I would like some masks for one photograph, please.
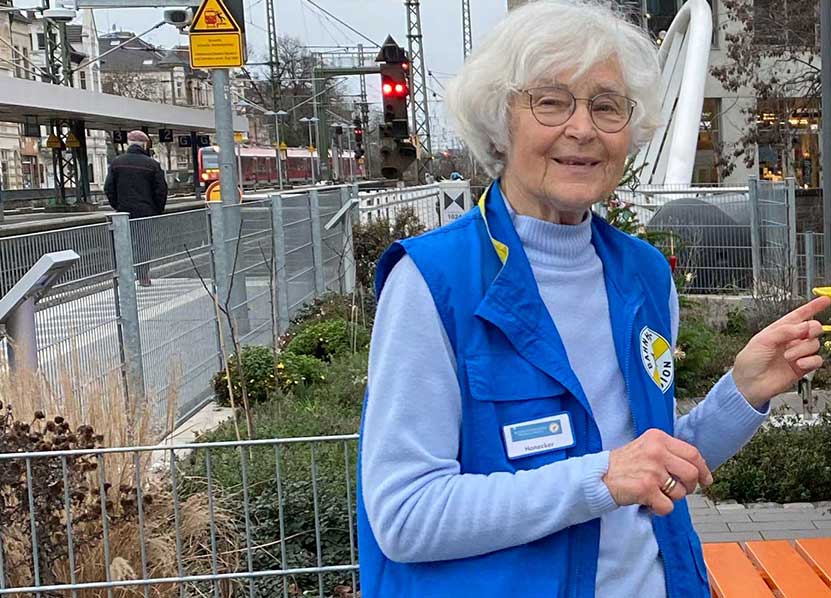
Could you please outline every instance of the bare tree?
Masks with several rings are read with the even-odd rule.
[[[723,175],[729,175],[735,167],[736,160],[743,159],[747,167],[754,166],[756,144],[764,143],[777,147],[784,153],[784,174],[793,177],[794,169],[792,154],[793,119],[800,121],[817,107],[820,94],[820,68],[818,56],[818,16],[819,0],[721,0],[726,61],[711,68],[712,74],[728,92],[742,95],[751,90],[757,101],[740,109],[747,126],[737,142],[728,147],[722,144],[717,147],[718,165]]]

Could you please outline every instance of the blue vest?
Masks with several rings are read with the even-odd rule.
[[[533,469],[556,461],[602,451],[600,435],[587,398],[568,361],[562,341],[544,303],[498,186],[493,184],[474,210],[447,226],[392,245],[378,264],[376,291],[379,297],[389,272],[405,253],[413,259],[429,288],[454,351],[462,403],[462,417],[458,458],[462,473],[485,474]],[[370,527],[362,499],[360,458],[358,462],[358,534],[361,588],[364,598],[418,597],[440,598],[517,596],[563,598],[594,598],[600,527],[599,519],[576,525],[527,544],[464,559],[418,563],[393,562],[382,553]],[[665,257],[650,245],[615,229],[599,217],[592,216],[592,242],[603,265],[615,348],[626,385],[636,436],[652,428],[674,433],[674,387],[670,370],[660,366],[668,357],[663,342],[672,337],[669,311],[670,273]],[[667,517],[653,517],[653,527],[665,568],[667,590],[669,598],[706,598],[710,595],[700,542],[693,528],[685,499]],[[509,460],[502,438],[503,426],[550,416],[565,411],[570,415],[576,443],[573,447]],[[588,320],[592,314],[576,314]]]

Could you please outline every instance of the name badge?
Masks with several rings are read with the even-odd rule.
[[[566,411],[552,416],[509,425],[503,427],[503,433],[508,458],[513,459],[573,447],[575,442],[570,416]]]

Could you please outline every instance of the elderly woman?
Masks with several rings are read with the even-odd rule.
[[[790,313],[755,336],[738,355],[732,368],[689,415],[675,418],[672,350],[678,331],[678,300],[666,259],[652,246],[612,228],[589,209],[612,192],[623,173],[625,158],[650,136],[657,122],[659,68],[653,43],[637,28],[599,3],[558,0],[531,3],[510,13],[464,66],[447,97],[461,136],[494,180],[473,211],[448,226],[390,247],[378,266],[379,305],[371,347],[368,390],[363,419],[359,480],[359,541],[362,589],[364,598],[415,597],[708,597],[707,573],[684,497],[712,481],[711,470],[738,451],[767,417],[769,399],[823,363],[817,352],[822,327],[812,317],[831,303],[822,297]]]

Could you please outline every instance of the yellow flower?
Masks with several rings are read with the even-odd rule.
[[[831,351],[831,341],[825,341],[824,344],[824,348],[829,351]]]
[[[284,369],[285,367],[283,363],[281,362],[280,362],[277,364],[277,368],[280,369]]]

